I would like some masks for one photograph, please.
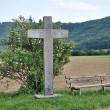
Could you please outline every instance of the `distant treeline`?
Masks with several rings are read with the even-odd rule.
[[[0,38],[2,38],[6,36],[6,31],[9,26],[12,26],[13,22],[3,22],[1,23],[0,21]]]
[[[59,24],[61,24],[63,29],[65,29],[69,31],[69,37],[65,40],[69,41],[73,41],[77,44],[75,48],[73,49],[77,50],[97,50],[106,49],[110,49],[110,16],[100,19],[92,20],[84,22],[78,23],[65,23],[57,22],[59,26]],[[6,28],[13,25],[13,22],[3,22],[1,23],[0,24],[0,38],[6,37],[7,33],[6,29],[8,29]],[[85,53],[87,51],[83,52]],[[96,53],[97,55],[97,52]]]
[[[62,25],[64,29],[69,30],[69,36],[67,40],[71,40],[70,41],[72,40],[76,42],[77,43],[77,47],[76,45],[75,50],[93,50],[91,49],[95,50],[106,49],[110,49],[110,16],[108,17],[106,17],[101,19],[93,20],[85,22],[77,23],[63,23]]]
[[[104,49],[100,50],[73,50],[72,55],[73,56],[91,56],[104,55],[110,55],[110,49]]]

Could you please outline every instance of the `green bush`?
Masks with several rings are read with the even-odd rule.
[[[0,57],[2,60],[2,66],[0,67],[1,73],[0,72],[1,77],[8,77],[18,81],[18,82],[22,84],[23,87],[28,89],[31,91],[40,92],[43,88],[43,39],[29,39],[27,36],[27,30],[31,29],[42,28],[43,26],[42,20],[39,20],[39,23],[37,23],[30,17],[29,19],[25,19],[25,18],[21,16],[20,15],[18,19],[13,19],[14,23],[13,26],[9,27],[8,30],[8,37],[7,39],[3,39],[2,42],[3,43],[7,45],[7,47],[2,53],[0,56]],[[54,42],[54,50],[53,54],[54,66],[54,76],[60,75],[63,68],[63,65],[69,62],[69,57],[71,54],[71,50],[75,45],[75,43],[73,42],[67,42],[63,40],[59,40],[55,39]],[[59,29],[61,28],[60,22],[58,22],[54,24],[53,27]]]

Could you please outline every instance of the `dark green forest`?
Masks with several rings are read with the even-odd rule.
[[[63,25],[64,29],[68,29],[69,31],[69,36],[68,40],[73,40],[77,43],[76,50],[88,50],[95,49],[93,50],[106,49],[110,49],[110,17],[107,17],[105,18],[94,20],[89,21],[80,23],[63,23]]]
[[[6,36],[6,33],[7,27],[11,26],[13,23],[14,22],[4,22],[0,23],[0,38],[2,38]]]
[[[110,49],[110,17],[106,17],[104,18],[95,20],[91,20],[86,22],[76,23],[61,23],[63,28],[63,29],[67,29],[69,32],[69,37],[67,38],[67,42],[68,41],[72,40],[76,42],[77,46],[76,46],[75,50],[93,50],[106,49]],[[6,36],[6,28],[14,23],[10,22],[2,22],[4,23],[0,23],[0,37],[2,38]]]

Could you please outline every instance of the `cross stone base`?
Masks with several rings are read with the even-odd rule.
[[[48,95],[40,94],[38,95],[34,95],[34,97],[39,99],[48,98],[52,98],[60,96],[63,96],[59,94]]]

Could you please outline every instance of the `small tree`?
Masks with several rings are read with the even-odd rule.
[[[33,17],[29,17],[29,19],[25,19],[25,18],[21,16],[20,15],[18,19],[13,19],[14,23],[13,26],[9,27],[8,30],[8,38],[1,41],[7,45],[7,47],[2,53],[0,56],[2,60],[2,66],[0,67],[1,73],[0,73],[2,78],[4,77],[8,77],[17,81],[22,84],[22,86],[33,91],[34,90],[37,92],[41,91],[43,88],[43,40],[41,39],[29,39],[27,36],[27,30],[31,29],[42,28],[43,26],[42,20],[39,20],[39,23],[37,23],[31,18]],[[63,68],[63,65],[69,62],[69,57],[71,53],[71,49],[75,46],[75,43],[73,42],[68,42],[61,40],[54,39],[54,50],[53,54],[54,66],[54,76],[60,75]],[[58,22],[54,24],[53,27],[58,29],[62,27],[61,26],[60,22]]]

